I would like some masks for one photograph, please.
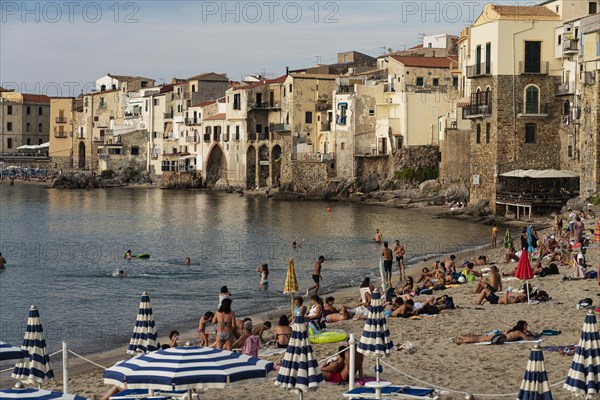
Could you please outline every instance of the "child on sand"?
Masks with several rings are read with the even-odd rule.
[[[492,248],[497,248],[497,232],[498,230],[496,224],[494,223],[492,227]]]
[[[211,322],[214,316],[214,312],[208,311],[200,318],[199,325],[198,329],[197,329],[200,341],[199,345],[202,346],[209,346],[208,338],[208,334],[206,332],[206,325]]]

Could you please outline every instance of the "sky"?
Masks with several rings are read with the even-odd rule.
[[[158,84],[170,81],[173,77],[184,78],[206,72],[226,73],[231,80],[240,80],[244,75],[259,74],[270,76],[284,75],[286,66],[292,69],[312,66],[318,63],[336,63],[336,53],[353,50],[374,56],[382,55],[385,49],[401,50],[419,43],[419,34],[457,34],[478,17],[487,1],[408,1],[403,0],[281,1],[277,0],[239,1],[74,1],[20,1],[0,0],[0,86],[28,93],[41,93],[53,96],[74,96],[90,90],[92,82],[108,73],[119,75],[138,75],[156,79]],[[501,0],[494,3],[513,5],[533,5],[537,2],[521,0]]]

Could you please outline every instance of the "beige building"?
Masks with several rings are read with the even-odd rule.
[[[14,153],[18,151],[17,148],[24,145],[40,145],[49,141],[50,123],[50,98],[44,95],[28,94],[10,91],[1,91],[0,96],[1,100],[0,121],[2,124],[0,147],[0,153]]]
[[[50,125],[49,154],[57,169],[73,168],[73,146],[76,135],[76,131],[74,111],[76,103],[74,97],[50,97]]]

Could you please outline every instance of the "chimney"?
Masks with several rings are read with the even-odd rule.
[[[286,67],[286,76],[289,75],[289,67]]]

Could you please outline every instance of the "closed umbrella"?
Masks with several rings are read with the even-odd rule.
[[[217,388],[223,388],[230,386],[264,382],[269,372],[274,369],[273,363],[252,357],[225,350],[193,346],[170,348],[140,355],[118,363],[104,371],[104,383],[123,387],[125,383],[129,389],[176,390],[183,390]]]
[[[514,275],[518,279],[526,281],[526,288],[528,303],[530,302],[529,295],[530,297],[528,280],[533,279],[533,271],[529,259],[527,252],[527,249],[523,248],[518,263],[517,268]]]
[[[586,315],[580,339],[566,380],[563,387],[574,394],[582,396],[596,396],[600,394],[600,336],[594,311],[589,310]]]
[[[292,390],[297,391],[301,399],[303,398],[303,393],[312,390],[316,390],[324,381],[323,377],[308,339],[307,329],[303,315],[297,315],[292,326],[292,334],[289,342],[275,382],[275,384],[287,390]]]
[[[532,225],[528,225],[526,229],[526,232],[528,240],[528,247],[527,251],[528,253],[532,253],[534,252],[536,247],[537,247],[537,243],[535,243],[535,240],[533,234],[533,229]]]
[[[517,398],[519,400],[551,400],[553,399],[548,382],[547,374],[544,361],[543,353],[538,344],[536,345],[531,350],[524,377]]]
[[[30,308],[24,339],[21,349],[28,351],[30,358],[22,362],[15,365],[12,375],[13,378],[32,383],[41,383],[47,380],[53,379],[54,375],[46,346],[45,336],[37,307],[33,304]]]
[[[381,388],[390,384],[388,383],[380,384],[380,375],[381,369],[379,363],[379,358],[389,356],[394,345],[391,339],[391,336],[386,323],[386,319],[383,313],[381,297],[377,288],[372,294],[372,299],[369,308],[369,312],[358,346],[357,351],[368,357],[374,357],[376,360],[376,382],[368,382],[369,386],[375,387],[377,398],[381,398]]]
[[[130,354],[145,353],[157,350],[160,346],[159,342],[152,309],[148,292],[143,292],[140,304],[135,326],[128,346],[127,353]]]
[[[503,247],[507,249],[511,249],[513,246],[513,241],[509,230],[507,227],[506,232],[504,237],[503,246]]]
[[[21,382],[18,382],[14,388],[0,390],[0,398],[7,399],[32,400],[88,400],[84,397],[66,394],[59,392],[45,390],[33,388],[25,388]]]
[[[6,342],[0,341],[0,365],[15,364],[24,362],[28,360],[30,356],[28,351],[12,345]]]
[[[291,315],[294,316],[294,303],[293,296],[299,292],[299,288],[296,275],[295,270],[293,259],[290,257],[288,264],[288,268],[286,278],[284,285],[283,294],[289,294],[291,297],[291,311],[292,309]]]

